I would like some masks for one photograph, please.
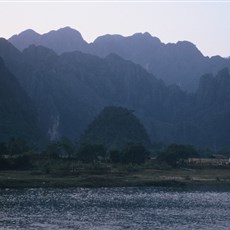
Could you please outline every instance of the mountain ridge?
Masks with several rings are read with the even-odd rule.
[[[65,52],[79,51],[95,55],[101,57],[105,57],[111,53],[115,53],[125,59],[140,65],[158,78],[163,80],[167,85],[176,84],[188,92],[195,92],[198,87],[200,76],[207,73],[216,74],[221,69],[226,67],[230,68],[230,59],[215,56],[213,57],[205,57],[197,47],[192,43],[188,41],[179,41],[176,43],[162,43],[159,38],[153,36],[147,32],[143,33],[136,33],[130,36],[114,35],[104,35],[97,38],[91,43],[86,42],[78,31],[69,27],[65,27],[55,31],[51,31],[40,36],[39,39],[34,39],[35,45],[41,45],[53,50],[58,54]],[[25,38],[20,34],[10,38],[9,41],[21,50],[27,43],[27,47],[33,43],[30,38],[27,42]]]

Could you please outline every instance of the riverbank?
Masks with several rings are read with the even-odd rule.
[[[230,169],[170,169],[166,170],[152,169],[140,169],[138,170],[128,171],[123,170],[101,171],[93,170],[95,171],[87,171],[80,173],[61,175],[57,173],[53,174],[47,174],[36,171],[0,171],[0,188],[40,188],[49,187],[57,188],[80,187],[116,187],[139,186],[177,186],[210,185],[230,186]]]

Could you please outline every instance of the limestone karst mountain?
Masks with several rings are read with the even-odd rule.
[[[18,137],[28,139],[32,141],[38,140],[40,138],[40,134],[38,126],[38,122],[36,116],[36,111],[33,106],[31,101],[22,88],[15,77],[10,72],[5,65],[2,59],[0,58],[0,141],[7,140],[13,137]]]
[[[18,35],[15,35],[8,40],[20,50],[28,47],[32,44],[37,45],[41,45],[51,49],[58,54],[65,52],[79,51],[96,55],[100,57],[105,57],[110,54],[114,53],[141,66],[158,78],[163,80],[167,85],[176,84],[183,89],[190,92],[195,92],[198,87],[200,76],[207,73],[216,74],[219,70],[230,66],[230,59],[223,58],[219,56],[209,58],[204,56],[195,45],[187,41],[180,41],[175,44],[171,43],[165,44],[160,41],[157,37],[153,37],[148,33],[137,33],[131,36],[125,37],[118,35],[106,35],[96,38],[94,42],[89,44],[84,40],[79,32],[69,27],[65,27],[56,31],[52,31],[41,35],[31,30],[25,31]]]
[[[80,137],[89,123],[94,119],[105,106],[120,106],[134,111],[135,116],[141,121],[147,131],[152,142],[159,141],[166,143],[183,143],[214,148],[229,147],[228,135],[229,131],[229,105],[230,101],[229,94],[230,89],[229,82],[230,77],[227,69],[223,70],[216,75],[206,75],[202,77],[197,92],[189,94],[183,91],[176,85],[167,86],[163,81],[156,78],[141,66],[130,61],[126,60],[115,54],[110,54],[105,57],[101,57],[76,51],[58,55],[53,50],[40,46],[33,45],[21,52],[6,40],[0,39],[0,55],[4,61],[6,66],[16,78],[32,102],[37,111],[37,119],[39,123],[39,127],[46,138],[53,140],[63,135],[73,139]]]
[[[13,45],[21,51],[23,51],[26,47],[27,49],[30,45],[34,45],[39,46],[39,45],[47,47],[53,50],[57,53],[60,54],[64,52],[69,52],[78,50],[80,51],[85,49],[88,43],[84,41],[80,33],[77,31],[69,27],[65,27],[56,31],[54,30],[47,33],[41,35],[34,31],[30,29],[24,31],[18,35],[16,35],[12,36],[9,40]]]

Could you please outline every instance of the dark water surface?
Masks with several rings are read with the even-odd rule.
[[[143,187],[141,188],[110,188],[88,189],[10,189],[0,190],[0,229],[94,229],[177,229],[205,229],[210,230],[215,229],[230,229],[230,189],[190,189],[166,188]]]

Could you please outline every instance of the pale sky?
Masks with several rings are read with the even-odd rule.
[[[126,36],[132,35],[137,32],[149,32],[152,36],[156,36],[164,43],[172,43],[185,40],[190,41],[195,44],[200,51],[206,56],[220,55],[226,57],[230,57],[230,1],[192,1],[188,2],[162,1],[155,2],[143,1],[135,2],[119,1],[107,2],[103,1],[99,2],[90,1],[86,2],[59,2],[51,1],[47,2],[41,1],[32,2],[0,1],[0,37],[8,38],[29,28],[41,34],[67,26],[69,26],[79,31],[87,42],[91,42],[97,37],[106,34],[120,34]]]

